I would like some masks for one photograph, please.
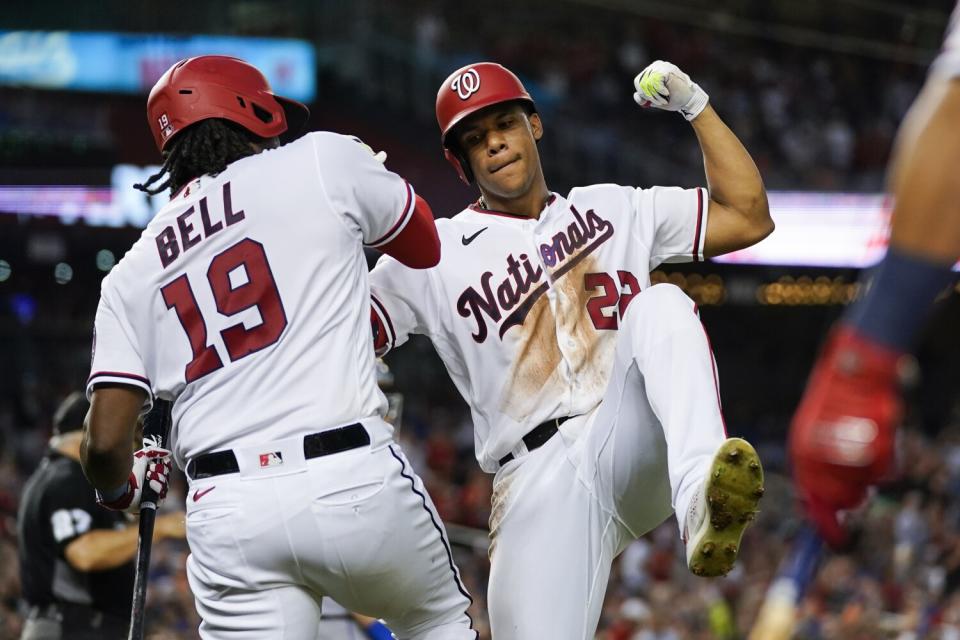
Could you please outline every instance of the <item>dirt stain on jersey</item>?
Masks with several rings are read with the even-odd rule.
[[[561,361],[561,353],[557,341],[555,317],[547,296],[543,295],[536,301],[518,332],[518,343],[514,351],[516,355],[510,371],[510,381],[506,384],[501,406],[503,412],[515,420],[522,421],[538,406],[541,395],[549,392],[559,379],[557,369]]]
[[[613,330],[596,330],[587,305],[589,299],[608,293],[615,296],[617,292],[585,288],[585,275],[599,271],[595,256],[587,256],[552,285],[556,294],[556,316],[545,294],[536,302],[520,329],[515,359],[512,366],[510,383],[506,385],[501,408],[505,414],[520,422],[537,408],[542,397],[551,398],[567,392],[568,375],[575,377],[579,385],[575,391],[587,405],[600,400],[606,387],[613,361],[612,357],[617,332]],[[616,312],[616,297],[611,307],[606,309],[607,314]],[[558,341],[558,331],[564,343],[562,348]],[[582,404],[575,398],[574,405]],[[569,372],[560,368],[569,366]]]
[[[557,303],[558,327],[560,334],[569,337],[570,342],[564,345],[564,353],[572,373],[580,384],[576,392],[581,395],[595,396],[598,403],[606,387],[613,362],[612,356],[617,334],[617,330],[598,330],[595,326],[587,305],[590,300],[599,296],[617,293],[599,288],[586,288],[587,275],[600,272],[595,256],[588,256],[562,277],[555,285],[561,294]],[[616,313],[617,303],[615,297],[613,306],[603,309],[608,315]]]
[[[596,271],[596,260],[589,256],[567,273],[554,285],[561,294],[557,299],[558,317],[559,315],[558,329],[561,334],[572,338],[572,342],[566,344],[565,354],[573,372],[579,372],[590,360],[596,347],[598,333],[592,323],[587,307],[588,300],[602,292],[594,290],[586,291],[585,286],[585,276]]]

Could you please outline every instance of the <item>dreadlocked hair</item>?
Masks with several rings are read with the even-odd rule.
[[[232,162],[256,153],[250,142],[263,143],[264,139],[229,121],[217,118],[209,118],[193,124],[178,134],[172,147],[163,153],[163,164],[158,172],[150,176],[145,183],[135,184],[134,188],[151,195],[156,195],[168,188],[172,197],[184,184],[201,175],[221,173]]]

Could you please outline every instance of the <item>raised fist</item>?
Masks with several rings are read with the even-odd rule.
[[[674,64],[658,60],[646,67],[634,80],[635,91],[634,99],[642,107],[651,107],[671,111],[678,111],[689,121],[697,117],[708,104],[709,96],[683,72]]]

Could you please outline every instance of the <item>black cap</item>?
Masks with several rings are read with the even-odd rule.
[[[69,394],[60,405],[54,415],[53,422],[53,430],[54,434],[61,434],[82,429],[85,417],[89,409],[90,405],[83,392],[76,391]]]

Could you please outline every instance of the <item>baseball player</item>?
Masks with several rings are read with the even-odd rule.
[[[894,431],[901,412],[897,370],[902,357],[911,349],[914,338],[929,315],[935,297],[957,278],[951,269],[960,257],[960,188],[954,174],[960,159],[960,26],[960,4],[952,15],[942,52],[933,64],[928,80],[901,126],[888,181],[894,197],[890,246],[882,262],[861,280],[868,292],[852,306],[832,332],[813,371],[791,427],[790,450],[795,478],[808,516],[828,543],[835,547],[844,546],[848,536],[839,514],[858,505],[865,499],[868,488],[889,470],[894,454]]]
[[[677,512],[690,569],[699,576],[721,576],[733,567],[743,531],[752,518],[762,491],[762,469],[754,449],[741,439],[726,439],[712,354],[694,303],[674,285],[650,286],[649,272],[661,263],[693,261],[754,244],[773,230],[761,177],[749,154],[708,104],[708,95],[676,66],[658,60],[635,79],[638,104],[681,113],[692,124],[702,147],[709,189],[638,188],[601,184],[574,189],[566,196],[547,190],[536,145],[545,130],[532,99],[514,74],[495,63],[474,63],[455,72],[440,86],[436,111],[446,156],[464,181],[478,183],[481,199],[437,226],[445,252],[436,268],[414,272],[391,258],[381,259],[371,274],[376,345],[381,353],[401,344],[413,333],[428,335],[473,414],[477,459],[484,470],[495,474],[490,525],[491,570],[488,599],[493,638],[592,638],[597,625],[613,558],[630,542]]]
[[[278,136],[295,133],[308,116],[305,106],[274,95],[260,71],[234,57],[204,56],[176,62],[158,81],[147,100],[148,122],[165,164],[142,188],[152,192],[168,188],[174,194],[103,282],[95,327],[95,346],[87,389],[92,401],[84,448],[84,469],[106,507],[135,509],[143,481],[143,464],[132,468],[129,444],[135,419],[158,397],[173,401],[172,450],[190,482],[187,501],[188,577],[200,617],[202,638],[312,638],[317,634],[321,598],[327,594],[354,611],[384,618],[399,638],[446,639],[476,638],[466,611],[471,600],[461,582],[436,510],[385,422],[386,399],[377,386],[374,355],[369,336],[369,292],[363,247],[376,247],[411,268],[432,267],[440,257],[432,212],[406,181],[387,170],[357,139],[328,132],[311,133],[280,147]]]

